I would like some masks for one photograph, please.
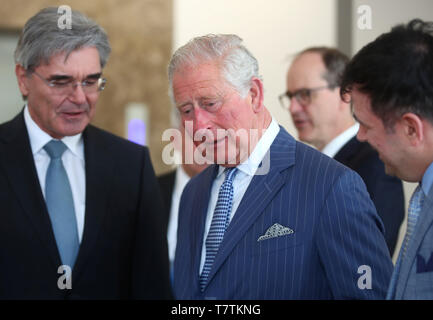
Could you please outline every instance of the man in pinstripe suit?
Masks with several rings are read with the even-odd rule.
[[[169,66],[171,96],[185,123],[192,122],[190,134],[207,159],[215,163],[190,181],[182,195],[179,213],[178,240],[174,268],[174,290],[177,299],[384,299],[392,270],[392,264],[383,235],[383,227],[362,181],[356,173],[292,138],[272,117],[263,104],[263,85],[258,75],[258,63],[236,35],[209,35],[196,38],[176,51]],[[232,187],[232,196],[223,202],[227,209],[226,226],[214,257],[209,254],[211,247],[207,241],[208,234],[214,232],[214,209],[221,205],[221,192],[226,186],[226,168],[236,168],[229,182]]]

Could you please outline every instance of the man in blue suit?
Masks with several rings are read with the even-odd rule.
[[[383,226],[369,197],[364,184],[356,173],[317,151],[293,139],[272,117],[263,102],[263,84],[259,77],[257,61],[242,44],[242,40],[237,35],[210,35],[196,38],[175,52],[169,66],[171,96],[200,152],[194,156],[203,156],[214,164],[192,179],[182,194],[179,215],[178,238],[174,268],[174,291],[177,299],[383,299],[393,269],[383,234]]]
[[[400,228],[405,212],[403,187],[400,179],[386,175],[383,162],[379,159],[378,154],[367,142],[361,142],[356,139],[359,124],[354,121],[349,103],[341,99],[340,94],[341,75],[350,59],[337,49],[326,47],[312,47],[304,50],[296,56],[287,73],[287,91],[279,97],[283,107],[290,112],[300,140],[312,144],[321,152],[347,166],[359,174],[363,180],[378,213],[383,222],[385,230],[385,238],[392,257],[397,240]]]
[[[424,22],[420,20],[413,20],[406,25],[397,26],[387,33],[383,34],[360,50],[348,65],[342,79],[341,94],[346,97],[350,93],[355,117],[359,120],[360,126],[357,136],[359,140],[369,142],[378,152],[385,165],[386,172],[409,182],[420,182],[409,203],[407,232],[398,257],[387,295],[387,299],[433,299],[433,191],[431,187],[433,183],[433,39],[433,22]]]

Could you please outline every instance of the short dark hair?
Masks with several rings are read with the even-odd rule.
[[[305,53],[316,53],[320,55],[324,64],[326,68],[326,73],[321,76],[327,81],[328,85],[332,88],[340,87],[343,73],[348,62],[349,62],[349,58],[345,54],[338,50],[334,48],[327,47],[321,46],[323,47],[311,47],[304,50],[297,55],[300,56]]]
[[[342,98],[354,89],[370,97],[372,111],[380,118],[386,127],[392,128],[399,117],[408,112],[414,113],[433,122],[433,22],[425,22],[419,19],[413,19],[406,25],[402,24],[394,27],[390,32],[380,35],[377,39],[363,47],[348,64],[344,73],[340,91]]]

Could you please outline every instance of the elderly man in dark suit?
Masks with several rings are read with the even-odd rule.
[[[159,299],[170,298],[170,291],[166,240],[161,220],[162,202],[147,148],[142,147],[110,134],[89,124],[95,112],[96,103],[105,83],[101,73],[111,50],[107,37],[102,28],[79,12],[72,11],[72,29],[59,28],[57,8],[48,8],[40,11],[26,23],[15,52],[16,74],[20,90],[26,101],[25,109],[12,120],[0,126],[0,243],[0,299]]]
[[[320,151],[340,162],[357,172],[365,183],[371,198],[384,224],[386,241],[391,255],[393,254],[398,237],[400,226],[404,217],[404,196],[402,182],[398,178],[389,176],[385,173],[384,164],[379,158],[378,154],[368,143],[357,141],[356,136],[359,126],[352,117],[350,104],[341,99],[339,93],[342,73],[349,60],[347,56],[336,49],[327,47],[312,47],[304,50],[296,56],[287,73],[287,91],[279,97],[282,106],[290,112],[300,140],[312,144]]]
[[[294,139],[277,123],[265,106],[263,83],[258,74],[258,62],[236,35],[208,35],[195,38],[174,53],[169,66],[169,77],[173,100],[184,122],[192,125],[188,131],[200,151],[195,156],[203,155],[214,163],[189,181],[182,195],[179,212],[178,240],[174,266],[174,291],[177,299],[383,299],[392,270],[392,264],[382,231],[383,227],[362,180],[355,172]]]

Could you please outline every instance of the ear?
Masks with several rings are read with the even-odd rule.
[[[21,65],[20,64],[16,64],[15,71],[18,83],[19,88],[23,97],[27,97],[29,92],[28,86],[29,87],[28,83],[29,79],[27,74],[27,70]]]
[[[263,102],[264,97],[263,92],[263,84],[261,80],[259,78],[253,77],[251,81],[251,87],[249,93],[249,97],[251,100],[251,104],[254,112],[257,113],[263,110],[264,107]]]
[[[342,98],[339,92],[339,87],[338,90],[336,94],[338,95],[339,103],[339,110],[343,112],[348,112],[346,113],[352,114],[352,109],[350,99],[350,97],[346,93]]]
[[[417,115],[413,113],[405,113],[399,121],[403,129],[403,133],[411,144],[412,146],[416,146],[423,142],[425,137],[424,132],[425,126],[422,119]]]

